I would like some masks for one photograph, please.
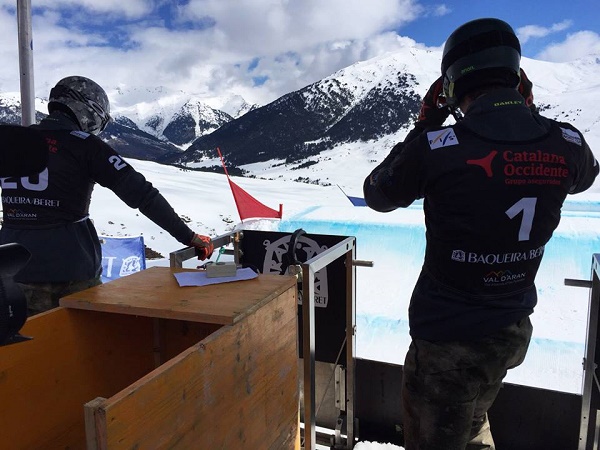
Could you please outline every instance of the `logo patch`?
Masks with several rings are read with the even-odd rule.
[[[475,160],[468,160],[465,162],[469,165],[473,165],[480,166],[485,172],[487,177],[489,178],[493,177],[493,173],[491,165],[494,158],[498,152],[496,150],[492,150],[486,157]]]
[[[465,262],[466,260],[466,255],[465,251],[461,250],[453,250],[452,253],[451,259],[455,261],[461,262]]]
[[[70,134],[80,138],[83,139],[85,139],[90,136],[90,134],[83,131],[77,130],[73,131]]]
[[[458,145],[459,143],[454,131],[452,128],[451,128],[441,130],[428,132],[427,136],[430,147],[432,150],[440,148],[449,146]]]
[[[575,144],[579,146],[583,145],[582,144],[582,141],[580,135],[576,132],[572,130],[563,128],[561,128],[563,138],[567,141]]]
[[[517,283],[526,279],[526,272],[514,273],[509,270],[501,271],[493,271],[483,276],[483,281],[485,285],[490,286],[496,286],[512,284]]]

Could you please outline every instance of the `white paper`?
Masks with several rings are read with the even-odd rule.
[[[193,286],[202,286],[238,281],[249,280],[257,277],[259,275],[250,268],[243,268],[237,270],[236,276],[226,277],[207,278],[205,271],[185,272],[174,273],[174,275],[180,287]]]

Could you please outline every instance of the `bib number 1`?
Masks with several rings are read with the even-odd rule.
[[[537,197],[524,197],[517,202],[504,212],[511,219],[515,218],[520,212],[523,212],[521,220],[521,225],[519,230],[518,241],[528,241],[530,238],[530,233],[532,228],[535,212],[535,208],[537,201]]]

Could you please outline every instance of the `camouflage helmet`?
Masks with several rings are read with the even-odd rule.
[[[90,79],[80,76],[70,76],[60,80],[50,92],[48,109],[51,114],[55,110],[66,110],[70,112],[79,125],[81,130],[95,135],[99,134],[106,126],[110,120],[110,106],[108,98],[104,90],[96,83]]]
[[[449,104],[454,104],[470,89],[492,82],[512,87],[516,87],[519,83],[521,49],[519,41],[512,27],[507,23],[499,19],[491,18],[483,18],[470,21],[457,28],[448,38],[444,46],[441,68],[443,83],[444,94]]]

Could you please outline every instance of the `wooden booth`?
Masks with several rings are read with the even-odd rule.
[[[296,278],[289,276],[260,274],[256,279],[198,287],[179,287],[173,272],[186,270],[156,267],[62,298],[60,307],[29,319],[20,333],[34,339],[0,348],[0,449],[230,449],[299,449]]]

